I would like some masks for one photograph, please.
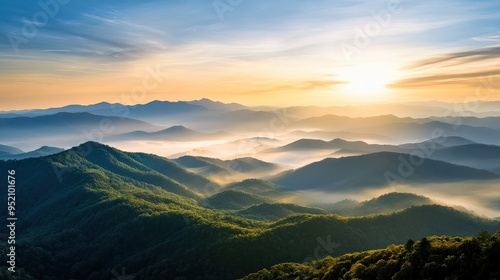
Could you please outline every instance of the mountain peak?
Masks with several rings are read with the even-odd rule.
[[[194,130],[192,130],[182,125],[174,125],[176,126],[172,126],[162,131],[165,132],[194,132]]]
[[[210,99],[206,98],[201,99],[188,102],[190,104],[201,106],[211,110],[217,110],[224,111],[228,110],[231,111],[247,109],[247,107],[237,103],[225,103],[218,101],[214,101]]]
[[[114,149],[112,147],[102,143],[94,141],[87,141],[77,146],[70,149],[70,150],[74,150],[78,152],[81,151],[89,151],[89,149],[93,149],[91,150],[98,149]]]

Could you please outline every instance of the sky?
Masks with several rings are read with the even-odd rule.
[[[207,98],[224,102],[236,102],[248,105],[348,105],[364,103],[391,103],[435,100],[456,102],[500,100],[500,1],[442,0],[390,0],[382,1],[334,0],[301,1],[281,0],[148,0],[138,1],[56,0],[20,1],[0,0],[0,110],[56,107],[71,104],[91,104],[104,101],[135,104],[158,100],[174,101]]]

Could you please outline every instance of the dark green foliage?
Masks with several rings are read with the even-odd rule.
[[[276,170],[279,166],[275,164],[262,161],[249,157],[230,160],[222,160],[214,158],[193,156],[184,156],[174,160],[179,164],[186,168],[191,169],[201,175],[208,176],[230,176],[236,174],[256,173],[269,172]]]
[[[388,279],[398,280],[427,279],[455,279],[460,280],[479,279],[498,279],[500,275],[500,267],[497,263],[500,259],[500,230],[494,236],[482,231],[475,237],[466,237],[468,238],[441,236],[425,237],[416,242],[410,241],[403,245],[391,245],[385,249],[349,254],[334,258],[330,257],[317,261],[305,263],[285,263],[273,266],[270,270],[265,269],[241,278],[245,280],[298,279],[322,279],[326,280],[349,279],[379,280]]]
[[[262,203],[237,212],[239,215],[250,218],[262,220],[277,220],[295,214],[326,214],[322,209],[309,207],[305,207],[293,204],[279,203]]]
[[[257,179],[249,179],[239,182],[233,183],[227,186],[226,189],[236,190],[245,192],[256,195],[269,197],[270,196],[278,196],[283,193],[283,192],[278,189],[275,185],[269,182],[263,180]]]
[[[320,204],[312,205],[320,208],[330,213],[352,216],[365,215],[380,213],[387,213],[415,206],[434,204],[432,200],[426,197],[409,193],[398,193],[395,192],[382,195],[376,198],[361,202],[350,200],[344,200],[331,204]]]
[[[125,153],[101,144],[89,142],[78,147],[47,157],[5,162],[0,162],[0,174],[6,174],[7,169],[16,169],[17,214],[19,218],[17,226],[17,247],[19,267],[25,271],[22,279],[77,279],[108,280],[114,278],[113,270],[120,271],[125,267],[128,274],[136,276],[135,280],[154,279],[233,279],[278,263],[291,261],[298,262],[308,259],[385,247],[394,243],[404,243],[410,238],[416,240],[432,234],[469,235],[481,229],[492,232],[500,227],[500,223],[478,218],[443,206],[419,206],[392,214],[352,218],[323,214],[291,216],[271,223],[235,216],[233,211],[209,209],[200,205],[202,199],[195,182],[200,179],[167,160],[148,155]],[[480,245],[487,242],[487,236],[483,233]],[[473,244],[465,249],[475,251],[477,247]],[[2,243],[0,250],[3,256],[6,248]],[[5,191],[0,196],[5,206]],[[1,212],[0,220],[5,220],[5,212]],[[179,174],[172,174],[173,170],[178,170]],[[325,249],[320,244],[330,246]]]
[[[239,210],[250,206],[260,204],[269,201],[268,199],[254,195],[239,191],[231,190],[226,190],[222,192],[214,195],[205,199],[204,201],[208,207],[218,209]]]
[[[205,178],[194,173],[188,171],[173,161],[155,155],[139,153],[126,153],[131,157],[149,168],[156,171],[177,181],[178,182],[187,186],[191,189],[203,194],[206,195],[207,190],[211,191],[216,190],[220,187],[217,184]]]

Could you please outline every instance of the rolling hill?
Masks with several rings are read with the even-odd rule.
[[[406,123],[400,122],[376,126],[372,126],[361,129],[356,129],[353,131],[368,133],[376,133],[384,135],[389,135],[393,138],[402,142],[407,142],[424,141],[430,138],[446,135],[448,137],[452,136],[465,138],[477,143],[500,145],[500,130],[490,128],[464,125],[457,125],[439,121],[432,121],[424,123]]]
[[[4,145],[0,144],[0,156],[3,156],[12,155],[24,153],[25,152],[15,147]]]
[[[440,149],[448,147],[458,146],[472,144],[476,144],[476,143],[465,138],[456,136],[443,136],[434,138],[424,141],[416,143],[401,144],[399,147],[409,150],[428,149]]]
[[[145,154],[126,153],[102,144],[88,142],[80,146],[49,156],[0,163],[0,171],[5,174],[9,170],[16,170],[17,217],[22,217],[17,224],[16,254],[22,262],[24,279],[83,279],[108,280],[114,277],[113,271],[121,271],[125,267],[127,274],[137,280],[150,279],[234,279],[280,262],[301,261],[316,253],[338,255],[359,251],[380,248],[433,234],[470,235],[480,230],[494,231],[500,227],[500,222],[481,218],[441,206],[420,206],[385,215],[352,218],[321,214],[300,214],[273,222],[266,222],[235,216],[233,212],[202,207],[202,195],[194,182],[201,179],[184,169],[185,179],[182,175],[174,179],[169,172],[182,173],[182,167],[169,160]],[[6,253],[7,247],[4,242],[0,247],[2,253]],[[6,219],[5,212],[1,212],[0,219]],[[0,195],[5,199],[5,191]]]
[[[336,203],[328,204],[320,204],[310,205],[323,209],[329,213],[350,216],[358,216],[383,213],[388,213],[416,206],[435,204],[437,203],[424,196],[417,195],[410,193],[398,193],[394,192],[392,193],[388,193],[372,199],[361,202],[359,202],[352,200],[343,200]]]
[[[226,190],[207,198],[203,201],[203,205],[212,208],[217,209],[238,210],[246,208],[255,205],[271,201],[263,197],[258,196],[239,191],[231,190]]]
[[[284,193],[276,187],[277,186],[267,181],[262,180],[258,179],[247,179],[242,181],[233,183],[224,188],[230,190],[235,190],[244,192],[260,196],[267,197],[275,197]]]
[[[119,175],[140,180],[147,183],[161,186],[170,192],[189,197],[197,198],[199,194],[208,195],[207,190],[219,189],[218,185],[207,179],[184,169],[179,165],[172,161],[155,155],[140,153],[128,153],[100,144],[93,142],[89,142],[80,146],[91,151],[83,155],[86,161]]]
[[[141,140],[154,141],[204,141],[214,139],[219,139],[224,138],[229,136],[229,134],[224,132],[212,133],[204,133],[187,128],[181,125],[176,125],[160,131],[153,132],[137,131],[116,135],[109,138],[110,140],[117,141],[130,140],[137,141]]]
[[[367,153],[380,152],[384,151],[401,152],[405,151],[405,150],[396,146],[390,145],[386,145],[368,144],[362,141],[348,141],[341,139],[337,138],[330,141],[326,141],[313,139],[301,139],[281,147],[273,149],[268,150],[267,152],[293,152],[313,150],[331,150],[332,152],[336,150],[349,150]]]
[[[432,153],[429,157],[435,159],[444,161],[459,165],[469,166],[475,168],[488,170],[498,168],[500,167],[500,146],[477,144],[466,144],[468,145],[455,146],[437,150]]]
[[[145,122],[133,119],[108,116],[104,116],[87,113],[56,113],[58,114],[34,117],[23,117],[4,119],[0,118],[0,128],[4,131],[14,131],[18,133],[25,133],[22,135],[42,135],[52,133],[68,134],[71,132],[81,133],[84,129],[90,130],[101,127],[105,130],[109,130],[112,134],[130,132],[135,130],[156,131],[159,127],[153,125]],[[2,138],[9,139],[14,136],[2,135]]]
[[[295,190],[308,190],[341,191],[374,187],[387,186],[394,182],[417,183],[455,182],[467,180],[478,180],[499,179],[497,175],[490,172],[429,159],[425,159],[397,153],[381,152],[361,156],[345,157],[337,159],[329,158],[308,165],[301,168],[283,173],[271,180],[284,188]],[[418,162],[420,165],[412,165],[411,162]]]
[[[247,268],[259,266],[247,257],[263,251],[274,253],[260,255],[261,263],[268,263],[272,265],[279,259],[287,259],[287,261],[301,262],[324,258],[329,255],[336,256],[361,250],[367,250],[385,248],[384,242],[391,239],[391,244],[405,243],[409,238],[415,240],[430,235],[462,235],[466,232],[471,232],[465,235],[473,235],[477,233],[472,230],[475,218],[468,214],[446,207],[434,205],[426,205],[411,208],[387,215],[379,215],[367,217],[346,218],[333,215],[297,215],[286,218],[273,223],[272,229],[261,234],[244,247],[239,247],[237,240],[231,240],[226,246],[239,248],[248,256],[243,259],[231,259],[227,256],[224,260],[228,264],[235,263],[235,267]],[[491,227],[486,226],[489,232],[494,232],[499,229],[496,221],[489,221]],[[456,231],[452,234],[447,231],[448,227],[456,227]],[[468,224],[470,225],[459,229],[457,224]],[[294,252],[300,252],[297,256]]]
[[[0,118],[0,131],[8,131],[11,133],[3,133],[0,137],[0,142],[7,144],[15,143],[15,145],[28,150],[34,149],[44,145],[49,146],[66,147],[70,147],[90,140],[95,141],[104,141],[116,134],[120,134],[139,130],[148,131],[157,131],[162,128],[139,120],[121,117],[96,115],[88,113],[57,113],[52,115],[29,117]]]
[[[53,147],[44,146],[33,151],[14,154],[4,155],[5,156],[0,155],[0,160],[17,160],[29,158],[46,156],[64,151],[64,149]]]
[[[286,203],[263,203],[258,205],[254,205],[242,210],[238,211],[237,214],[241,216],[253,219],[262,220],[268,220],[273,221],[281,219],[292,215],[299,214],[325,214],[326,212],[319,208],[307,207]]]
[[[281,169],[279,165],[248,157],[244,158],[239,158],[231,160],[222,160],[214,158],[191,156],[183,156],[176,159],[174,161],[191,171],[202,176],[224,183],[231,183],[245,179],[250,178],[269,176],[269,175],[274,174]]]
[[[300,130],[296,130],[287,134],[290,138],[295,139],[317,139],[325,141],[329,141],[332,139],[338,138],[350,141],[357,141],[361,140],[366,141],[377,143],[395,143],[396,141],[387,136],[384,136],[372,133],[353,132],[347,131],[338,131],[332,132],[319,130],[309,131]]]
[[[362,128],[388,125],[394,123],[407,123],[416,124],[425,122],[425,119],[402,118],[392,115],[385,115],[369,117],[357,118],[329,114],[327,115],[299,120],[291,124],[291,129],[301,129],[329,131],[353,131]],[[385,135],[389,135],[375,132],[370,131],[370,133]],[[359,131],[362,133],[366,133],[368,131]]]
[[[404,280],[411,279],[497,279],[500,275],[500,269],[496,262],[500,257],[500,231],[493,235],[483,231],[474,236],[466,238],[443,236],[433,236],[415,241],[409,240],[403,245],[392,245],[384,249],[353,253],[333,258],[318,259],[305,263],[285,263],[273,266],[269,270],[265,269],[242,278],[241,280],[282,279],[365,279],[369,280],[384,279]]]

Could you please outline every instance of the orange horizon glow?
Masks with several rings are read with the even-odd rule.
[[[481,6],[464,3],[444,16],[440,11],[453,5],[446,3],[427,5],[416,3],[404,3],[390,14],[391,21],[383,24],[372,15],[377,11],[387,11],[387,3],[344,3],[338,7],[327,1],[319,1],[316,6],[296,10],[281,3],[263,6],[259,3],[246,3],[246,8],[237,9],[226,19],[221,19],[209,4],[199,2],[196,9],[184,4],[123,3],[120,11],[75,11],[50,22],[51,28],[40,29],[40,33],[13,49],[10,41],[0,41],[0,111],[56,107],[72,104],[92,104],[103,102],[129,104],[143,104],[154,100],[185,101],[205,98],[229,103],[233,102],[251,106],[296,106],[303,105],[342,106],[373,103],[392,103],[435,100],[453,102],[478,99],[488,101],[500,100],[500,49],[498,31],[486,31],[498,26],[485,19],[497,18],[494,4]],[[5,30],[19,33],[19,21],[5,21]],[[255,22],[257,10],[269,16]],[[183,13],[197,15],[189,18],[177,16]],[[463,30],[472,25],[477,29]]]

